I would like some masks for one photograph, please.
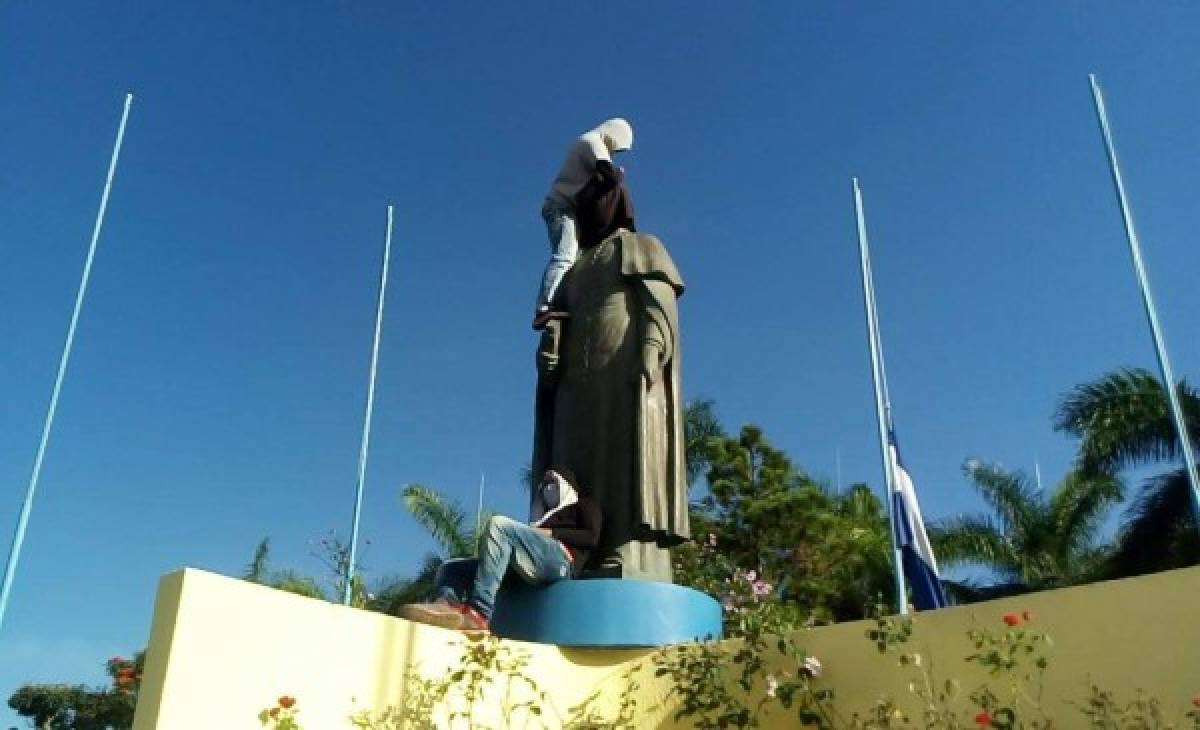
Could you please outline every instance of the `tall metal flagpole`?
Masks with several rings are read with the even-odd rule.
[[[886,368],[886,361],[878,319],[878,311],[873,280],[873,269],[868,250],[866,263],[867,273],[866,278],[871,305],[870,312],[870,324],[874,332],[879,361],[879,369],[884,411],[884,419],[889,435],[893,435],[894,424]]]
[[[894,486],[890,452],[880,349],[866,229],[861,192],[857,178],[853,178],[853,191],[867,322],[877,416],[877,421],[886,490],[885,501],[887,508],[893,553],[898,612],[903,615],[908,613],[907,594],[900,549],[897,539],[893,507]]]
[[[1129,206],[1106,112],[1102,93],[1095,74],[1088,74],[1096,111],[1106,150],[1116,194],[1123,218],[1134,269],[1142,296],[1145,310],[1155,347],[1161,376],[1163,380],[1191,487],[1193,506],[1196,519],[1200,523],[1200,479],[1190,438],[1176,389],[1176,383],[1171,367],[1144,265],[1131,211]]]
[[[28,523],[65,375],[71,354],[76,330],[86,292],[119,156],[133,97],[132,93],[127,93],[115,141],[82,275],[43,428],[24,502],[19,516],[0,591],[0,626],[4,618]]]
[[[349,557],[346,564],[343,593],[343,604],[348,606],[351,600],[353,580],[356,564],[356,552],[369,446],[378,359],[387,283],[393,222],[393,205],[387,205],[387,221],[375,325],[366,404],[358,467],[355,505],[353,515]]]

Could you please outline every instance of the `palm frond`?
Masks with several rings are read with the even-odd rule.
[[[264,537],[257,546],[253,557],[251,561],[246,567],[241,578],[250,582],[263,584],[267,577],[267,567],[269,552],[269,537]]]
[[[1117,477],[1107,474],[1089,474],[1081,472],[1071,472],[1056,488],[1049,501],[1049,517],[1055,541],[1060,545],[1062,562],[1072,562],[1072,557],[1089,549],[1099,526],[1110,507],[1124,498],[1123,484]]]
[[[488,523],[497,513],[488,509],[484,509],[480,514],[478,521],[473,527],[472,536],[471,550],[467,553],[456,555],[449,555],[452,558],[475,557],[477,553],[479,544],[487,527]]]
[[[467,528],[467,518],[460,505],[432,489],[419,484],[409,484],[402,489],[402,499],[406,508],[417,522],[428,531],[431,536],[445,551],[449,557],[473,556],[475,545],[471,538],[472,530]]]
[[[429,600],[433,592],[436,573],[442,562],[440,556],[430,553],[425,556],[416,575],[410,578],[389,578],[378,583],[367,605],[371,610],[379,611],[393,615],[397,615],[401,606],[408,604]]]
[[[532,495],[538,484],[533,472],[532,464],[528,464],[520,468],[519,476],[519,480],[521,484],[525,489],[528,494]]]
[[[1124,523],[1118,534],[1116,551],[1112,557],[1113,571],[1119,577],[1196,564],[1200,559],[1200,543],[1194,521],[1191,499],[1191,487],[1184,468],[1148,479],[1144,484],[1141,492],[1126,512]]]
[[[972,481],[975,488],[996,513],[1005,534],[1011,537],[1031,526],[1036,521],[1041,508],[1041,502],[1025,475],[1019,471],[1007,471],[997,465],[971,459],[964,464],[964,472]]]
[[[269,581],[269,585],[276,589],[312,598],[327,600],[327,596],[316,581],[310,577],[302,575],[292,570],[285,570],[274,574]]]
[[[1146,370],[1127,368],[1106,375],[1092,382],[1081,384],[1068,393],[1060,403],[1055,416],[1055,428],[1080,438],[1079,463],[1083,470],[1109,472],[1136,465],[1174,459],[1177,453],[1178,442],[1170,412],[1165,389],[1158,378]],[[1194,439],[1200,428],[1200,403],[1195,392],[1182,382],[1177,391],[1182,401],[1189,430]]]
[[[953,605],[960,605],[1025,594],[1034,590],[1030,586],[1019,581],[982,585],[973,581],[962,581],[942,580],[942,584]]]
[[[964,515],[931,524],[929,532],[930,542],[940,565],[949,566],[970,564],[986,566],[1007,576],[1019,576],[1021,560],[1014,546],[992,520],[985,516],[977,515]]]

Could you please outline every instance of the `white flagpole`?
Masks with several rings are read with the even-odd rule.
[[[882,364],[866,229],[862,198],[857,178],[853,178],[852,182],[863,282],[863,286],[877,415],[877,422],[885,482],[885,498],[892,544],[898,611],[902,616],[908,613],[907,594],[900,549],[897,538],[895,520],[893,512],[894,477],[889,442],[889,427],[884,392]]]
[[[1106,150],[1116,194],[1122,215],[1133,264],[1155,348],[1161,375],[1168,398],[1191,489],[1195,518],[1200,521],[1200,479],[1190,438],[1176,389],[1176,385],[1143,262],[1139,243],[1121,174],[1101,89],[1094,74],[1089,74],[1094,103]]]
[[[50,401],[26,494],[18,520],[0,591],[0,625],[3,622],[31,511],[66,371],[72,350],[77,326],[85,296],[121,148],[133,97],[132,93],[127,93],[93,230],[88,251]]]
[[[356,552],[369,446],[378,359],[388,274],[393,223],[393,205],[387,205],[387,220],[375,325],[366,404],[358,467],[355,505],[353,514],[349,556],[347,561],[343,591],[343,604],[350,605],[353,579],[356,566]]]
[[[866,283],[869,289],[869,295],[871,304],[870,311],[870,325],[874,331],[876,345],[878,352],[880,380],[883,399],[885,423],[889,433],[893,433],[894,425],[886,369],[886,361],[882,343],[882,338],[878,320],[878,315],[873,278],[873,270],[868,250],[866,263],[867,271]]]
[[[484,496],[485,482],[485,473],[481,473],[478,490],[477,518],[476,535],[479,535],[481,530],[481,522]]]

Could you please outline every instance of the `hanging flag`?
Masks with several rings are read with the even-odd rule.
[[[905,468],[900,457],[894,430],[890,430],[888,434],[892,473],[892,515],[897,546],[901,553],[904,572],[911,591],[913,603],[917,610],[927,610],[945,607],[948,603],[940,579],[936,559],[929,541],[911,477]]]

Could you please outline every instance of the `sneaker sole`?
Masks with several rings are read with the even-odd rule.
[[[424,609],[416,606],[406,606],[400,612],[400,617],[415,622],[447,629],[462,629],[464,622],[464,616],[451,608],[444,611]]]

